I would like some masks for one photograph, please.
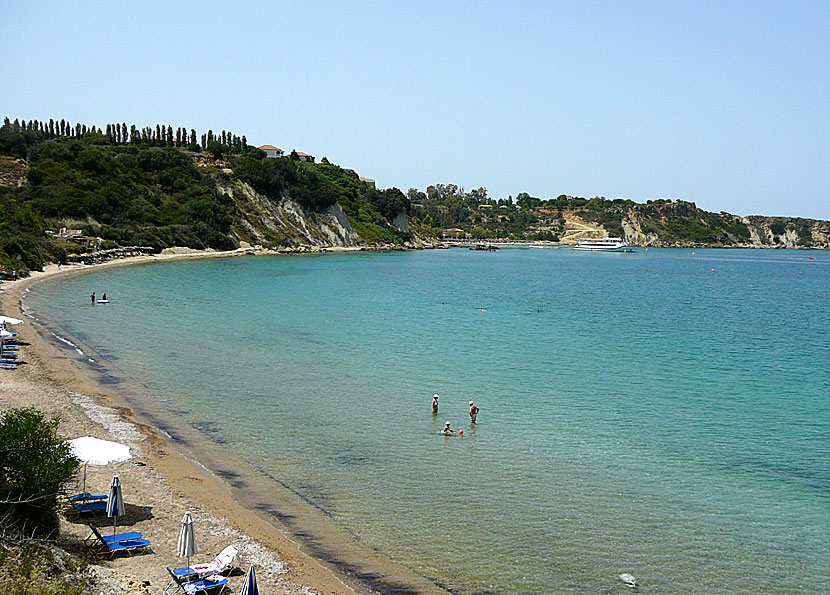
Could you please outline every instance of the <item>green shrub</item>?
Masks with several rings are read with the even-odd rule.
[[[79,460],[71,454],[69,444],[57,435],[59,419],[47,420],[43,413],[33,408],[7,410],[0,418],[0,511],[12,526],[42,534],[47,534],[58,529],[57,509],[59,496],[63,494],[78,470]]]

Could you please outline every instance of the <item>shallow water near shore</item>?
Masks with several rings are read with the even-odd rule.
[[[828,592],[830,581],[830,254],[804,251],[642,250],[634,254],[592,254],[563,249],[506,249],[493,254],[462,250],[200,260],[117,268],[36,284],[24,303],[99,364],[118,371],[148,406],[195,439],[218,441],[224,456],[240,459],[289,486],[365,546],[453,591],[464,593],[612,592],[628,590],[617,576],[626,571],[641,579],[641,592]],[[464,432],[463,438],[438,435],[445,419]],[[107,293],[111,304],[89,306],[90,292]],[[477,427],[469,424],[468,400],[481,406]],[[434,392],[441,394],[439,417],[430,414]]]

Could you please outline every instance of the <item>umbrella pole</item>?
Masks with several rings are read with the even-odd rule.
[[[82,493],[83,495],[82,499],[85,505],[86,501],[86,485],[87,471],[87,467],[88,463],[86,461],[84,465],[83,485],[83,489]]]

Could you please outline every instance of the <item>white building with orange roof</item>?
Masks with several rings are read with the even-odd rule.
[[[266,157],[271,158],[279,158],[284,156],[284,151],[278,147],[268,144],[257,147],[266,153]]]

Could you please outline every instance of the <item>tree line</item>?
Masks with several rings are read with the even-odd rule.
[[[105,137],[114,145],[143,145],[159,147],[172,147],[185,148],[193,151],[208,150],[217,155],[225,153],[243,153],[248,147],[246,135],[238,135],[226,130],[216,133],[212,129],[198,136],[196,129],[180,126],[175,128],[169,124],[139,127],[134,124],[129,126],[125,123],[107,123],[104,129],[80,123],[73,124],[65,119],[44,121],[35,119],[28,120],[15,118],[12,122],[9,117],[5,117],[4,125],[11,134],[30,133],[35,134],[42,139],[53,139],[59,137],[80,138],[88,133],[99,134]],[[27,158],[29,155],[19,153],[22,147],[6,147],[16,151],[20,157]]]

